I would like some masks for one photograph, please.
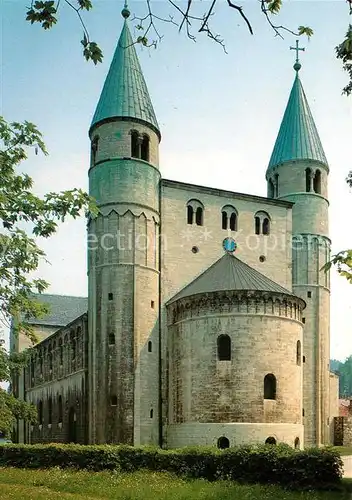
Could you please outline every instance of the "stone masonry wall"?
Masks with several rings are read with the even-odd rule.
[[[169,341],[168,345],[169,373],[169,425],[193,422],[206,423],[228,423],[232,422],[271,423],[302,425],[302,363],[301,354],[297,357],[297,342],[302,343],[301,311],[293,309],[294,300],[267,296],[265,300],[262,296],[243,292],[242,296],[233,294],[212,294],[212,296],[183,299],[169,306]],[[231,337],[231,361],[218,361],[217,340],[223,333]],[[264,377],[268,374],[274,374],[277,381],[277,392],[274,400],[264,399]]]
[[[38,416],[38,423],[32,426],[24,425],[24,440],[31,443],[48,442],[72,442],[87,443],[87,430],[89,422],[87,408],[87,317],[84,315],[41,342],[34,347],[24,375],[25,381],[25,399],[37,406]]]
[[[159,366],[158,361],[159,325],[158,321],[159,305],[159,192],[158,149],[159,139],[156,133],[148,127],[132,121],[116,121],[99,125],[90,138],[98,138],[98,146],[94,163],[92,154],[90,172],[90,194],[97,199],[100,216],[89,221],[89,240],[97,243],[94,251],[91,244],[88,259],[89,303],[89,376],[91,391],[89,399],[89,409],[92,415],[89,441],[93,443],[125,443],[129,444],[158,443]],[[131,129],[150,137],[149,162],[131,157]]]
[[[174,448],[188,446],[217,446],[218,439],[222,437],[228,438],[231,446],[246,444],[264,444],[268,437],[273,437],[277,443],[285,443],[293,447],[303,447],[303,425],[299,424],[261,423],[202,423],[194,422],[168,426],[167,438],[168,448]]]

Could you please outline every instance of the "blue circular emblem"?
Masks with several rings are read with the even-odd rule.
[[[223,247],[225,251],[230,253],[235,252],[237,248],[237,244],[234,239],[228,237],[223,240]]]

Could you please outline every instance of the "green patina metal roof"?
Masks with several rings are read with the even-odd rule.
[[[129,12],[126,7],[122,12],[125,21],[103,89],[92,121],[91,128],[99,122],[111,118],[128,118],[140,120],[151,126],[160,135],[159,127],[157,121],[145,81],[136,52],[135,47],[127,22],[127,17],[129,17]]]
[[[169,303],[173,302],[179,299],[199,294],[206,293],[235,290],[240,291],[261,291],[281,293],[292,295],[292,293],[243,262],[230,253],[226,253],[198,277],[184,288],[171,299]]]
[[[296,77],[290,95],[280,128],[273,152],[271,156],[268,169],[283,162],[294,160],[317,160],[327,165],[327,161],[310,108],[299,77],[298,72],[301,64],[297,63],[294,67],[296,70]]]

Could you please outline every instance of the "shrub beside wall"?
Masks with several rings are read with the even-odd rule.
[[[266,483],[279,484],[290,489],[328,489],[340,486],[342,474],[342,461],[339,453],[328,448],[322,449],[314,448],[302,451],[297,451],[286,445],[272,446],[268,445],[235,447],[222,451],[212,448],[199,447],[174,450],[162,450],[157,448],[103,445],[99,446],[65,445],[48,444],[50,445],[8,445],[0,446],[0,466],[9,466],[25,468],[46,468],[53,467],[87,469],[95,471],[108,470],[119,470],[123,472],[131,472],[141,469],[157,471],[166,471],[193,478],[203,478],[210,481],[225,479],[248,483]]]

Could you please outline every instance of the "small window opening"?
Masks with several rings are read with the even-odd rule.
[[[148,341],[148,352],[152,352],[152,341]]]
[[[72,361],[74,361],[76,357],[76,340],[73,338],[71,341],[71,347]]]
[[[306,192],[310,192],[311,190],[311,170],[312,169],[308,168],[305,170],[306,178]]]
[[[193,224],[193,207],[189,205],[187,207],[187,223],[189,224]]]
[[[146,135],[144,135],[142,140],[141,147],[141,159],[147,161],[149,161],[149,137]]]
[[[60,395],[58,399],[58,422],[61,423],[63,422],[63,409],[62,396]]]
[[[259,257],[259,261],[262,263],[265,262],[266,258],[264,255],[262,255]]]
[[[272,374],[267,374],[264,379],[264,399],[276,400],[276,377]]]
[[[42,354],[40,351],[39,358],[40,374],[41,375],[43,375],[43,359]]]
[[[35,376],[35,364],[33,358],[31,360],[31,367],[30,369],[32,382],[34,382]]]
[[[108,293],[108,299],[109,301],[113,300],[113,293],[109,292],[111,293]]]
[[[115,337],[114,333],[110,333],[109,336],[109,345],[115,345]]]
[[[300,439],[297,437],[296,436],[294,443],[294,448],[296,449],[300,449]]]
[[[271,436],[267,438],[265,442],[265,444],[272,445],[276,445],[276,439],[273,437]]]
[[[203,224],[203,211],[202,207],[198,207],[196,210],[196,223],[198,226],[202,226]]]
[[[59,342],[59,354],[60,364],[62,367],[63,363],[63,350],[62,339],[60,339]]]
[[[270,232],[270,222],[268,218],[264,218],[263,223],[263,233],[264,235],[268,235]]]
[[[153,409],[151,409],[150,412],[150,417],[152,420],[153,416]]]
[[[320,194],[321,192],[321,174],[320,170],[316,170],[313,181],[313,184],[314,192]]]
[[[255,218],[255,234],[259,235],[260,233],[260,219],[257,215]]]
[[[229,439],[224,436],[223,436],[219,438],[217,442],[217,447],[220,449],[227,449],[231,446],[230,445]]]
[[[237,216],[235,212],[233,212],[230,217],[230,230],[233,231],[237,231]]]
[[[300,340],[297,341],[296,350],[296,364],[299,366],[301,366],[301,344]]]
[[[154,300],[151,300],[151,308],[154,309],[155,305],[155,304]]]
[[[302,319],[302,323],[305,324],[306,320],[304,316]]]
[[[50,397],[48,401],[48,424],[52,424],[52,398]]]
[[[302,411],[302,415],[304,418],[305,414],[305,411],[303,407]]]
[[[43,423],[43,402],[40,400],[38,404],[38,421],[39,425],[42,425]]]
[[[228,219],[227,214],[224,210],[222,213],[222,229],[227,229],[227,223]]]
[[[220,335],[217,340],[218,354],[218,360],[221,361],[227,361],[231,360],[231,340],[229,336],[227,335]]]
[[[302,360],[304,364],[306,362],[306,358],[303,354],[303,356]]]
[[[111,406],[117,406],[117,397],[116,395],[112,395],[110,399],[110,402]]]
[[[308,291],[307,293],[307,297],[310,298],[311,298],[312,294],[311,291]]]
[[[140,144],[139,135],[137,131],[132,131],[131,134],[131,156],[134,158],[140,158]]]

